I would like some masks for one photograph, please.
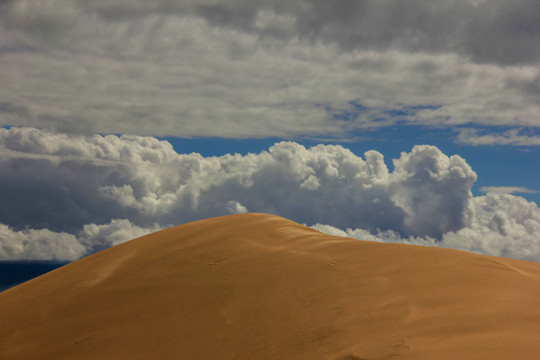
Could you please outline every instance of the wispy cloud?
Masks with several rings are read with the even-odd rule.
[[[513,129],[507,130],[501,133],[489,132],[471,128],[464,128],[459,131],[456,141],[459,143],[472,145],[476,146],[481,145],[505,145],[528,146],[540,146],[540,136],[531,134],[524,134],[523,129]]]
[[[499,186],[485,186],[480,188],[481,191],[487,193],[509,194],[518,193],[537,193],[540,191],[530,189],[523,187],[500,186]]]

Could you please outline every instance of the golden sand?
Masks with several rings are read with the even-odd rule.
[[[151,234],[92,255],[13,288],[0,293],[0,359],[268,359],[344,360],[349,359],[540,359],[540,264],[437,248],[369,242],[329,236],[282,218],[263,214],[243,214],[198,221]]]

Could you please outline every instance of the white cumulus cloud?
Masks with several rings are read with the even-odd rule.
[[[56,232],[45,229],[29,229],[17,231],[4,224],[0,224],[0,260],[50,260],[69,261],[76,260],[84,256],[156,231],[161,230],[157,225],[147,228],[136,226],[126,219],[113,219],[109,224],[86,224],[76,235],[64,232]]]
[[[33,128],[0,129],[0,222],[2,226],[0,241],[1,257],[5,259],[74,259],[159,229],[203,218],[251,211],[277,214],[330,233],[369,240],[443,246],[499,255],[540,261],[540,210],[537,205],[517,196],[492,192],[485,196],[473,197],[470,190],[477,176],[463,158],[457,155],[448,156],[433,146],[419,145],[393,161],[393,171],[389,170],[381,153],[371,150],[360,157],[342,146],[320,145],[308,148],[294,142],[280,142],[257,154],[229,154],[217,157],[176,153],[169,143],[151,137],[102,135],[85,136],[60,134]]]
[[[470,251],[482,254],[515,258],[540,262],[540,210],[535,203],[526,201],[524,198],[506,194],[491,193],[485,196],[474,197],[471,201],[472,211],[468,220],[469,224],[456,231],[445,232],[440,239],[424,235],[416,236],[404,236],[393,230],[371,232],[358,228],[347,228],[343,230],[330,225],[316,224],[312,226],[316,230],[333,235],[350,237],[362,240],[430,246],[436,246]],[[433,217],[430,221],[437,221]]]

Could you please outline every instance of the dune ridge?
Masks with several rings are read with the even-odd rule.
[[[108,249],[60,268],[0,294],[0,359],[331,359],[540,359],[540,264],[446,249],[370,242],[330,236],[277,216],[251,213],[203,220],[163,230]]]

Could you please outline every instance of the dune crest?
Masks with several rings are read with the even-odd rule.
[[[330,236],[276,216],[252,213],[207,219],[171,228],[116,246],[70,264],[0,294],[0,359],[317,359],[340,360],[381,359],[531,359],[540,357],[540,264],[486,256],[448,249],[368,242]]]

